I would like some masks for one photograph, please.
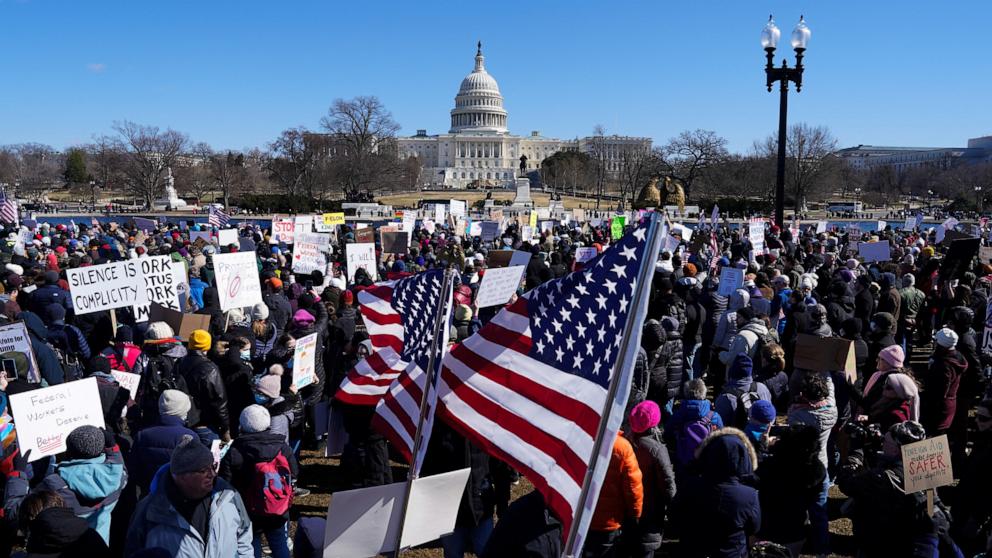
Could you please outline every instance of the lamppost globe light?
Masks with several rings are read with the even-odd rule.
[[[775,49],[781,36],[781,32],[776,25],[771,15],[770,14],[768,22],[761,32],[761,45],[763,49],[769,49],[767,48]]]
[[[804,20],[802,15],[799,21],[794,29],[792,33],[791,40],[792,47],[795,49],[806,49],[811,35],[811,32]]]

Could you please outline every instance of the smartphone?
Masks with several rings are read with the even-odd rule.
[[[0,360],[0,370],[2,370],[9,381],[20,379],[17,373],[16,360],[9,358],[4,359]]]

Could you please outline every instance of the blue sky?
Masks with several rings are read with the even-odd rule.
[[[617,0],[609,2],[549,0],[482,2],[427,1],[423,2],[84,1],[0,0],[0,70],[0,144],[36,141],[62,148],[110,131],[112,122],[125,119],[179,130],[221,149],[262,146],[290,126],[316,127],[334,98],[377,94],[408,134],[425,127],[431,133],[445,132],[459,82],[472,68],[476,40],[482,40],[489,70],[500,82],[513,133],[540,132],[563,139],[587,135],[599,123],[610,133],[651,136],[660,144],[683,129],[711,129],[729,139],[731,150],[741,151],[776,129],[778,98],[764,89],[763,54],[757,39],[769,13],[774,13],[784,38],[777,59],[789,52],[788,35],[802,12],[812,29],[803,93],[790,95],[790,120],[829,126],[841,144],[958,146],[971,137],[992,134],[992,114],[988,103],[992,72],[989,42],[983,31],[992,15],[992,2],[716,1]]]

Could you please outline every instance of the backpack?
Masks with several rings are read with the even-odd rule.
[[[85,370],[82,364],[76,356],[68,352],[62,350],[49,343],[47,344],[55,352],[66,382],[78,380],[83,378],[85,374]]]
[[[716,424],[712,421],[715,411],[711,410],[706,415],[695,421],[686,423],[682,425],[681,431],[677,433],[676,446],[676,456],[680,464],[687,465],[694,459],[696,450],[702,442],[710,433],[715,432],[718,428]]]
[[[255,463],[252,474],[252,478],[245,499],[246,508],[251,516],[281,516],[288,512],[292,502],[293,490],[291,482],[291,473],[288,461],[281,449],[274,458],[268,461]]]
[[[760,399],[757,389],[758,382],[752,381],[748,389],[743,391],[739,391],[736,395],[737,402],[734,420],[734,426],[741,429],[747,425],[749,418],[749,411],[752,405]]]

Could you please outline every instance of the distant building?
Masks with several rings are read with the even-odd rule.
[[[854,169],[868,171],[881,167],[890,167],[901,173],[915,169],[929,167],[946,169],[958,163],[971,164],[985,162],[992,162],[992,135],[969,139],[966,147],[903,147],[860,145],[839,150],[834,154]]]
[[[538,170],[543,160],[562,150],[582,151],[607,162],[609,171],[616,172],[623,161],[622,151],[626,149],[651,151],[651,138],[619,136],[606,136],[567,140],[545,137],[535,130],[528,136],[518,136],[510,134],[507,126],[508,116],[498,84],[486,70],[480,42],[475,58],[475,68],[462,81],[450,114],[450,128],[446,134],[428,135],[426,128],[419,130],[415,136],[397,138],[397,148],[400,158],[417,157],[422,165],[421,186],[461,188],[472,186],[510,186],[519,173],[521,157],[526,156],[526,171]]]

